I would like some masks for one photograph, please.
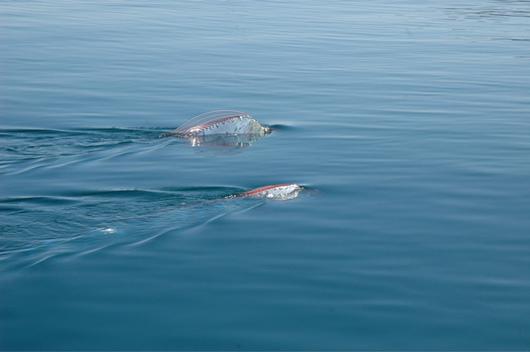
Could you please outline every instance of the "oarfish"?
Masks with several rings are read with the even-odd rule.
[[[271,132],[271,128],[261,124],[249,114],[244,112],[228,110],[220,110],[206,113],[196,116],[183,124],[169,134],[179,137],[189,138],[196,137],[202,137],[216,135],[226,135],[230,136],[245,135],[249,135],[262,136]]]
[[[257,188],[241,193],[238,197],[251,198],[263,198],[277,200],[288,200],[296,198],[303,189],[303,186],[296,184],[275,184]]]

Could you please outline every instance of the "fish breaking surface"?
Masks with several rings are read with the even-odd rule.
[[[176,129],[172,134],[181,137],[197,137],[213,135],[255,135],[262,136],[271,132],[270,128],[262,125],[254,118],[249,114],[244,112],[228,110],[220,110],[206,113],[196,116]]]
[[[275,185],[271,185],[258,188],[245,192],[241,195],[242,197],[257,198],[263,198],[277,200],[288,200],[296,198],[303,189],[303,187],[297,184],[279,184]]]

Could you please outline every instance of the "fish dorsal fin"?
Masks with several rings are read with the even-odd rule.
[[[190,133],[190,129],[195,127],[206,126],[225,121],[229,121],[230,119],[245,118],[252,118],[250,114],[244,112],[232,110],[215,110],[217,111],[212,111],[198,115],[192,118],[180,126],[175,130],[175,133],[184,135]]]

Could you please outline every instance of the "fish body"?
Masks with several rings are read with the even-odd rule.
[[[203,137],[217,135],[233,136],[242,135],[250,135],[261,136],[270,133],[270,128],[262,125],[255,119],[250,114],[242,112],[229,110],[223,110],[221,111],[213,111],[199,115],[191,119],[176,129],[172,134],[177,136],[186,138]]]
[[[296,198],[303,189],[303,187],[297,184],[275,184],[261,187],[244,192],[239,196],[247,198],[263,198],[277,200],[288,200]]]

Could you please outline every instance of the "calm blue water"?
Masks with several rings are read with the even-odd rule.
[[[174,349],[199,350],[416,349],[527,349],[530,344],[530,7],[529,1],[346,1],[152,1],[5,1],[0,1],[0,349]],[[159,137],[196,114],[215,109],[236,109],[250,112],[263,123],[281,127],[246,148],[217,147],[193,148],[184,140]],[[282,182],[306,184],[311,190],[295,200],[282,202],[223,198],[255,187]]]

